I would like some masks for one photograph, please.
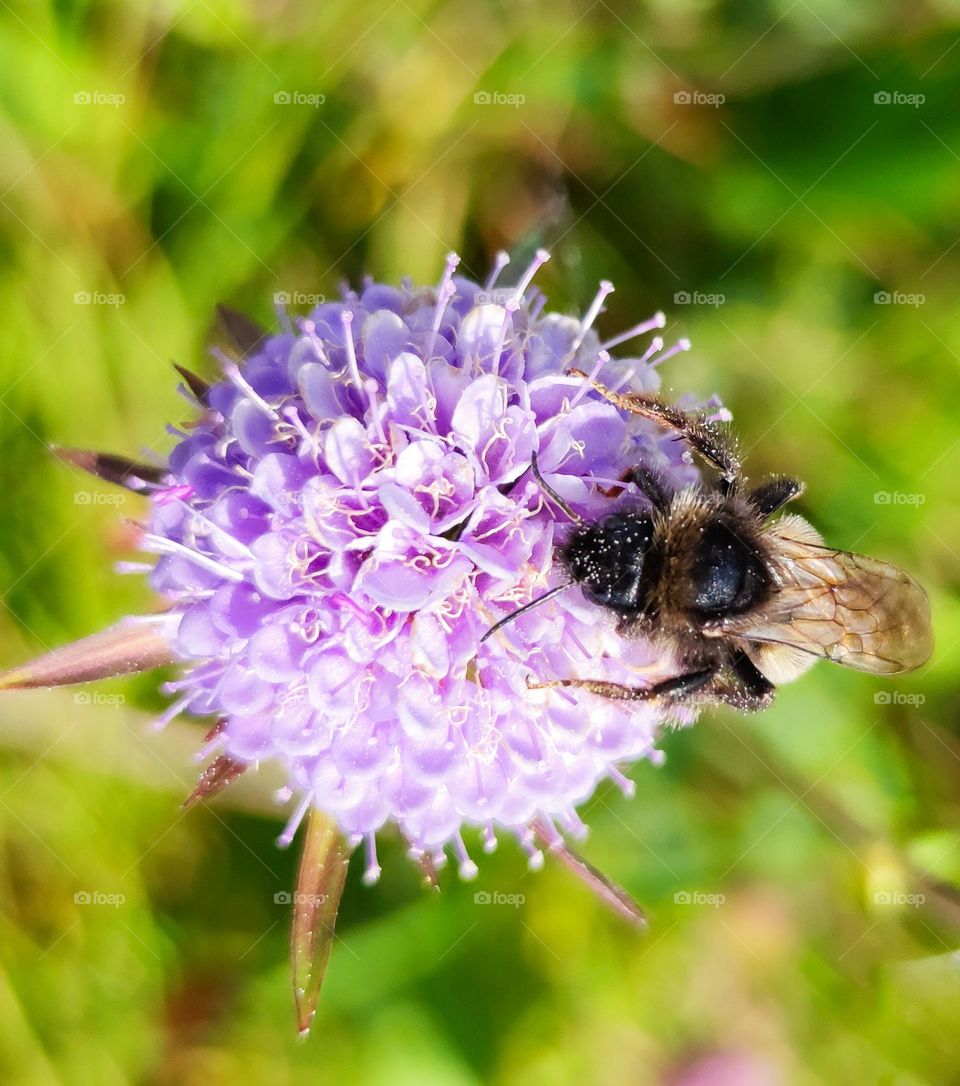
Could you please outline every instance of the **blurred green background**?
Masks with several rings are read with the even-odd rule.
[[[150,605],[142,581],[113,573],[141,507],[83,483],[44,451],[50,441],[136,453],[164,446],[164,423],[185,418],[169,359],[201,368],[213,304],[224,300],[272,324],[274,294],[332,295],[343,278],[438,279],[445,252],[457,248],[468,272],[483,277],[495,250],[549,241],[556,257],[538,279],[556,307],[583,312],[601,277],[618,285],[599,326],[610,335],[660,307],[696,348],[663,368],[667,387],[721,395],[734,412],[754,476],[780,469],[808,480],[803,508],[831,542],[900,562],[931,589],[939,648],[929,666],[902,681],[878,681],[821,664],[757,717],[710,711],[694,729],[667,737],[667,765],[635,767],[636,799],[603,789],[588,806],[588,855],[649,908],[650,934],[632,934],[555,865],[529,876],[518,849],[505,845],[470,886],[448,873],[440,897],[423,893],[396,840],[384,843],[385,877],[372,891],[351,877],[320,1014],[309,1042],[295,1039],[287,960],[288,907],[274,898],[292,887],[296,856],[276,850],[270,773],[185,816],[177,806],[195,778],[200,729],[182,721],[158,736],[144,726],[161,705],[154,675],[73,692],[5,697],[0,710],[0,1078],[21,1084],[74,1083],[668,1084],[672,1086],[960,1083],[960,732],[957,697],[960,557],[960,3],[848,0],[571,2],[552,0],[294,4],[280,0],[11,3],[0,6],[0,471],[0,663],[9,664]],[[474,904],[478,889],[525,896],[520,907]]]

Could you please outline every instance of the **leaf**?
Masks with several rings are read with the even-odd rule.
[[[107,482],[124,487],[136,493],[149,493],[152,488],[149,484],[160,484],[170,477],[167,468],[136,462],[120,455],[52,445],[51,450],[62,462],[78,468]]]
[[[156,620],[126,619],[102,631],[42,655],[28,663],[0,674],[0,690],[25,689],[75,684],[153,669],[174,662],[170,641],[165,631],[170,627],[166,615]]]
[[[208,406],[208,396],[211,386],[210,382],[187,368],[176,363],[172,363],[175,369],[183,379],[189,390],[201,406]]]
[[[647,917],[639,906],[626,891],[611,881],[592,865],[573,850],[569,848],[556,831],[551,831],[542,821],[536,820],[532,825],[534,832],[552,854],[557,856],[564,865],[570,870],[612,911],[638,928],[646,928]]]
[[[241,358],[247,357],[257,352],[267,335],[263,329],[248,317],[222,304],[217,304],[216,311],[218,330],[233,354],[239,353]]]
[[[348,866],[350,851],[335,822],[328,816],[311,807],[294,899],[291,941],[292,975],[298,1028],[301,1035],[308,1033],[316,1010],[317,1002],[331,951],[336,920]]]
[[[437,869],[433,859],[428,853],[424,852],[419,859],[419,864],[423,875],[424,883],[429,889],[439,892],[440,888]]]
[[[189,809],[202,799],[211,798],[239,778],[248,767],[246,763],[239,762],[226,755],[218,755],[202,772],[196,787],[182,803],[183,809]]]

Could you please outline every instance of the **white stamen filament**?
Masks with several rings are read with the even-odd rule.
[[[522,302],[524,292],[529,285],[538,270],[550,259],[550,255],[548,251],[544,249],[538,249],[531,264],[524,273],[516,287],[513,296],[518,303]]]
[[[653,367],[658,366],[679,353],[691,350],[691,343],[689,339],[682,338],[660,356],[652,360],[649,364]]]
[[[276,410],[254,390],[242,375],[238,366],[231,360],[220,353],[218,357],[222,364],[225,375],[241,392],[244,396],[273,421],[279,421],[280,416]]]
[[[494,375],[499,375],[500,361],[508,332],[512,327],[513,314],[519,309],[519,302],[515,297],[511,297],[504,305],[504,316],[492,360],[491,371]]]
[[[496,283],[502,270],[510,263],[510,255],[505,251],[501,250],[496,253],[494,260],[494,267],[484,285],[484,292],[490,292]]]
[[[650,318],[605,341],[602,345],[605,349],[610,349],[622,343],[656,329],[662,329],[666,323],[666,316],[662,311],[658,311]]]
[[[425,362],[430,360],[448,303],[455,294],[456,289],[452,282],[453,275],[460,262],[460,258],[456,253],[450,252],[447,257],[444,271],[437,289],[437,296],[430,336],[424,358]]]
[[[372,886],[379,880],[382,870],[377,858],[376,839],[375,831],[364,834],[366,858],[366,865],[362,880],[365,885]]]
[[[154,732],[162,731],[165,727],[184,712],[197,695],[196,691],[185,695],[172,704],[172,705],[150,724],[150,730]]]
[[[316,326],[315,322],[309,319],[304,319],[301,323],[301,328],[309,341],[319,361],[329,368],[332,368],[329,358],[326,353],[323,342],[316,332]]]
[[[154,553],[179,555],[214,573],[227,579],[239,583],[245,579],[244,573],[236,569],[226,566],[219,562],[178,542],[149,533],[145,533],[142,538],[142,548]]]
[[[307,793],[294,811],[283,831],[276,840],[279,848],[287,848],[291,844],[302,821],[311,807],[313,800],[313,793]]]
[[[210,519],[203,513],[182,499],[177,497],[177,502],[184,510],[187,515],[201,522],[209,531],[212,536],[218,540],[222,548],[231,558],[253,558],[252,553],[248,547]]]
[[[352,329],[353,313],[345,308],[341,314],[341,320],[344,336],[348,362],[348,367],[353,384],[361,394],[365,392],[358,365]]]
[[[307,448],[315,455],[319,449],[317,438],[306,427],[297,409],[294,405],[290,405],[284,408],[282,412],[283,416],[300,436]]]
[[[459,871],[460,878],[465,881],[469,881],[477,877],[479,870],[475,862],[471,859],[467,850],[461,834],[457,833],[453,843],[453,847],[458,859]]]
[[[645,364],[654,364],[649,361],[663,349],[664,343],[662,336],[655,336],[644,355],[639,359],[634,367],[629,368],[615,384],[610,387],[610,392],[617,392],[627,384],[635,375],[638,367]]]
[[[377,393],[378,386],[377,381],[373,378],[367,378],[364,383],[364,387],[367,394],[370,406],[370,413],[378,436],[382,444],[387,445],[387,437],[380,417],[379,404]]]
[[[570,401],[568,408],[572,410],[587,393],[590,389],[593,381],[597,380],[600,372],[604,366],[610,359],[609,353],[605,350],[601,350],[598,355],[598,359],[593,369],[588,376],[583,382]]]
[[[135,574],[152,573],[155,567],[148,563],[128,561],[118,561],[114,567],[115,571],[120,574]]]
[[[608,772],[609,777],[620,789],[623,795],[627,798],[631,798],[635,795],[636,787],[634,782],[628,778],[615,766],[611,766]]]
[[[610,281],[602,280],[596,295],[581,323],[580,331],[571,347],[573,352],[579,349],[587,332],[591,327],[601,310],[604,301],[608,295],[614,292],[615,288]]]
[[[559,815],[558,818],[566,833],[578,840],[582,840],[586,838],[589,832],[589,828],[574,810],[570,810]]]
[[[531,871],[540,871],[544,865],[544,855],[542,851],[536,847],[534,835],[531,830],[526,830],[522,836],[520,842],[522,847],[526,853],[528,858],[528,866]]]

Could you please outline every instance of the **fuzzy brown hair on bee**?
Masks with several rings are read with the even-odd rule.
[[[643,636],[671,652],[678,674],[654,684],[636,687],[580,676],[529,685],[534,688],[574,687],[617,700],[667,699],[676,703],[723,702],[745,711],[769,706],[779,684],[796,678],[820,658],[874,674],[892,674],[918,667],[929,658],[933,646],[928,598],[920,585],[897,567],[865,556],[829,548],[804,518],[791,514],[770,518],[804,491],[801,482],[779,477],[748,488],[731,438],[704,418],[646,394],[620,394],[593,380],[593,387],[618,407],[671,428],[719,477],[674,492],[651,470],[638,465],[622,481],[635,484],[647,499],[643,508],[614,512],[593,522],[585,522],[552,489],[534,461],[533,470],[546,492],[575,521],[573,532],[557,553],[569,580],[533,603],[538,603],[569,587],[579,586],[588,599],[613,613],[622,636]]]

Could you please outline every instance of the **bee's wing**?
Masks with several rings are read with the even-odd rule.
[[[891,674],[916,668],[929,659],[933,646],[929,604],[925,591],[898,567],[869,557],[825,547],[807,523],[791,515],[770,526],[773,573],[778,586],[768,603],[758,612],[738,618],[727,627],[728,631],[757,642],[786,645],[855,669],[878,674]]]

